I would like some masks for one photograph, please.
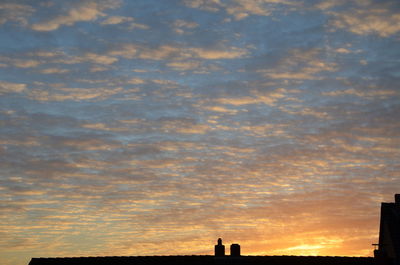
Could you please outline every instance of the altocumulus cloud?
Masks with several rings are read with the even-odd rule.
[[[241,243],[245,254],[344,255],[372,255],[370,244],[377,241],[380,201],[390,200],[399,189],[400,125],[398,6],[397,1],[336,1],[238,0],[130,1],[73,1],[1,2],[0,7],[0,77],[0,228],[1,264],[26,264],[32,256],[72,256],[210,254],[216,237]]]

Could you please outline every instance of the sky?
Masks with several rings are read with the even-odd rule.
[[[380,203],[393,201],[393,195],[400,191],[400,2],[395,0],[295,0],[59,0],[1,0],[0,9],[0,263],[4,265],[26,265],[32,257],[170,255],[212,254],[217,238],[221,237],[228,249],[231,243],[240,243],[243,255],[311,255],[372,256],[372,243],[378,243]]]

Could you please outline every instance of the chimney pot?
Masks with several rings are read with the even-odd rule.
[[[240,250],[240,245],[238,244],[232,244],[230,248],[231,254],[231,256],[235,257],[239,257],[241,255]]]
[[[222,240],[220,237],[217,242],[219,243],[216,245],[215,246],[215,256],[217,257],[221,257],[225,256],[225,247],[226,246],[222,245]]]

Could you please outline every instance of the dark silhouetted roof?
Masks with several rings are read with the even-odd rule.
[[[375,252],[375,256],[380,260],[380,264],[385,264],[389,263],[396,264],[400,264],[400,194],[395,194],[395,203],[382,203],[381,206],[380,232],[379,235],[379,249]]]
[[[33,258],[28,265],[207,265],[228,265],[230,264],[235,265],[257,265],[261,264],[270,265],[374,265],[374,259],[369,257],[332,257],[310,256],[249,256],[233,257],[227,256],[223,257],[207,256],[136,256],[132,257],[85,257],[63,258]]]

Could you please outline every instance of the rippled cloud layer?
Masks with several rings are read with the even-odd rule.
[[[331,255],[370,256],[378,235],[380,201],[390,201],[400,187],[400,101],[399,76],[400,4],[396,1],[360,1],[222,0],[122,1],[96,0],[74,1],[21,1],[0,2],[0,252],[0,262],[5,265],[26,264],[31,257],[50,256],[159,255],[211,254],[217,237],[221,237],[228,243],[239,242],[246,255]]]

